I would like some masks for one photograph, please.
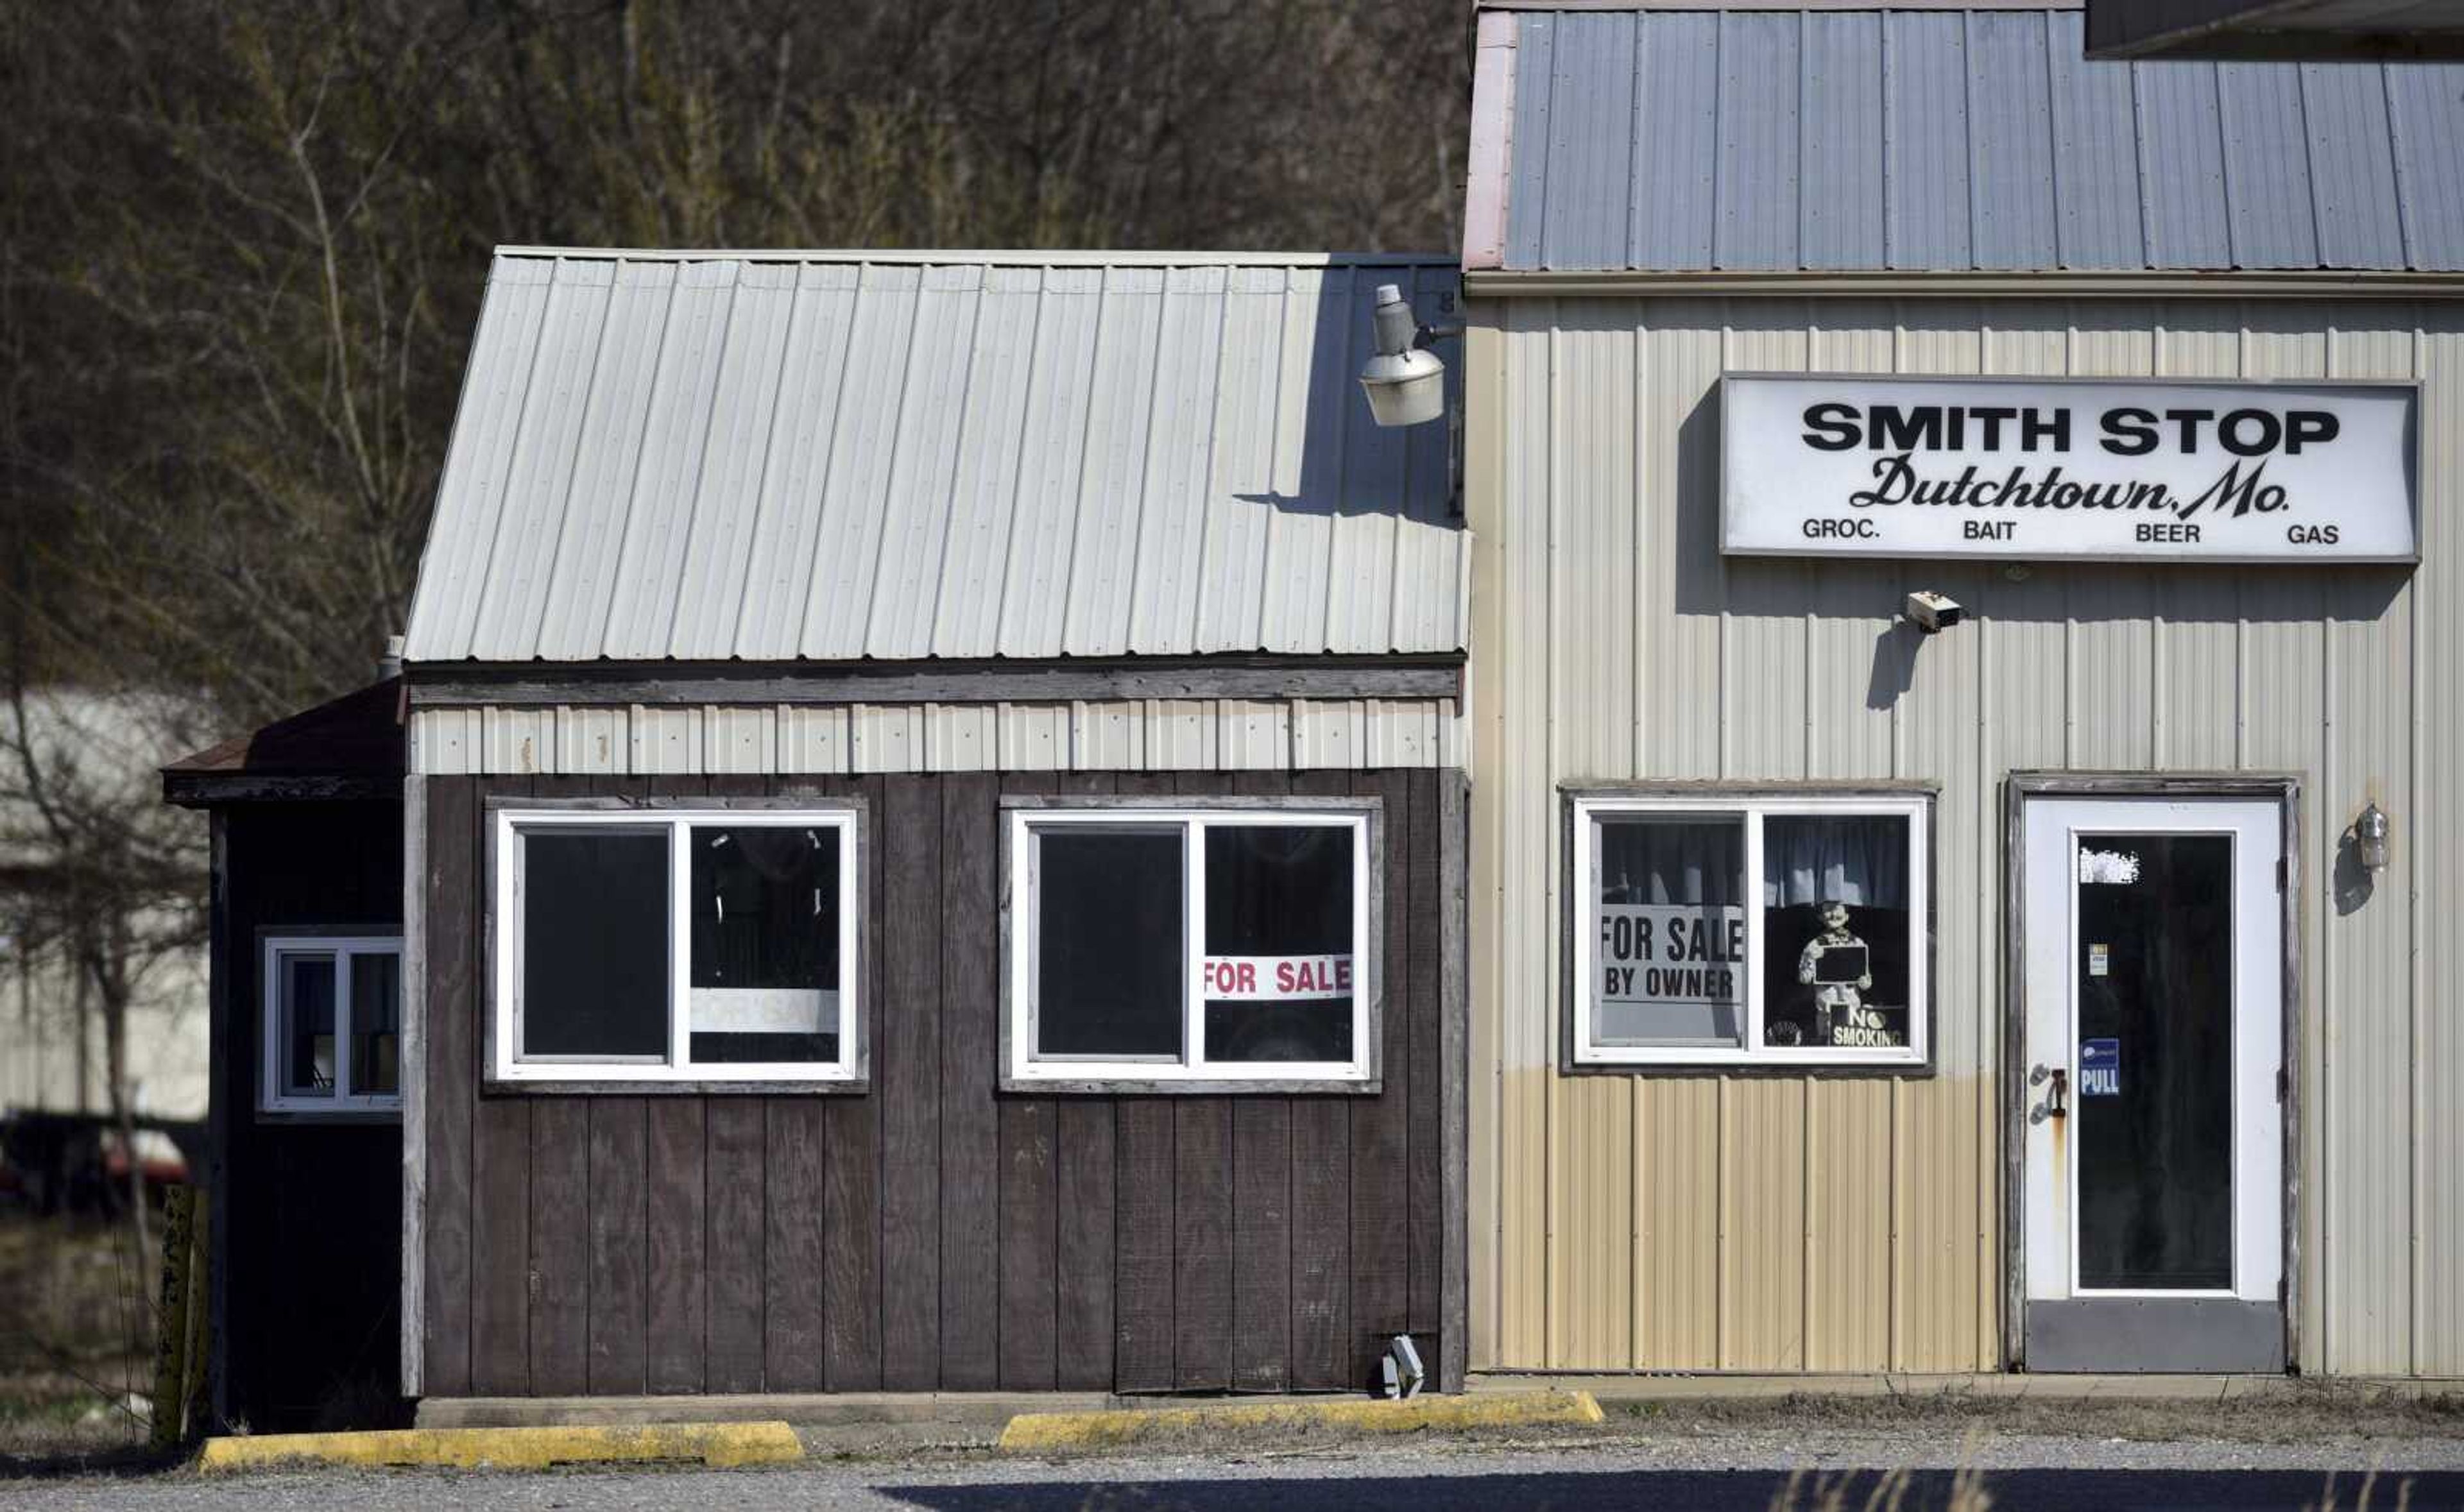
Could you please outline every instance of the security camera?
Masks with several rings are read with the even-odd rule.
[[[1965,608],[1947,596],[1931,590],[1920,590],[1909,594],[1904,602],[1903,617],[1925,634],[1930,635],[1957,625],[1968,616]]]
[[[1457,333],[1421,325],[1398,285],[1389,284],[1377,287],[1373,320],[1375,354],[1358,375],[1375,425],[1382,427],[1412,426],[1439,418],[1444,411],[1443,364],[1426,343],[1438,337]]]

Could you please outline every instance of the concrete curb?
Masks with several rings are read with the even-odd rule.
[[[1455,1431],[1562,1424],[1597,1425],[1605,1421],[1600,1407],[1587,1391],[1419,1397],[1404,1402],[1342,1398],[1204,1407],[1024,1413],[1012,1417],[998,1442],[1001,1450],[1014,1453],[1068,1454],[1122,1445],[1157,1432],[1251,1427],[1373,1432]]]
[[[215,1474],[286,1466],[423,1467],[529,1469],[578,1463],[695,1461],[714,1468],[801,1460],[803,1453],[795,1432],[784,1421],[630,1427],[551,1427],[433,1429],[218,1437],[208,1440],[197,1463],[201,1473]]]

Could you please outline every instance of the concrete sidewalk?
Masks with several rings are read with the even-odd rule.
[[[1466,1388],[1468,1394],[1543,1391],[1588,1391],[1602,1403],[1661,1403],[1770,1400],[1788,1397],[1896,1398],[1927,1397],[2179,1402],[2331,1395],[2406,1401],[2464,1396],[2464,1378],[2305,1377],[2225,1374],[2034,1374],[2011,1372],[1781,1374],[1580,1374],[1495,1372],[1471,1375]]]

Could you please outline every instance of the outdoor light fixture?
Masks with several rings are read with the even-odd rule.
[[[2353,828],[2360,864],[2365,870],[2374,873],[2384,870],[2389,864],[2390,820],[2374,801],[2370,801],[2355,822]]]
[[[1375,425],[1382,427],[1407,427],[1437,419],[1444,413],[1443,363],[1428,347],[1432,340],[1460,333],[1460,329],[1422,326],[1398,285],[1388,284],[1377,287],[1373,319],[1375,353],[1359,376]]]
[[[1960,624],[1968,614],[1965,607],[1947,596],[1931,590],[1920,590],[1907,595],[1903,607],[1903,618],[1927,636]]]

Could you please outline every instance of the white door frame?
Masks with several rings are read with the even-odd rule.
[[[2192,801],[2220,800],[2272,804],[2278,814],[2281,857],[2278,894],[2282,964],[2281,1122],[2280,1166],[2282,1251],[2279,1281],[2285,1369],[2297,1369],[2299,1360],[2299,1078],[2301,1021],[2299,777],[2288,774],[2134,774],[2012,773],[2006,785],[2004,854],[2005,915],[2003,998],[2005,1291],[2004,1355],[2007,1369],[2026,1369],[2029,1301],[2028,1120],[2044,1088],[2032,1085],[2028,1015],[2027,908],[2029,888],[2027,819],[2031,800]]]

